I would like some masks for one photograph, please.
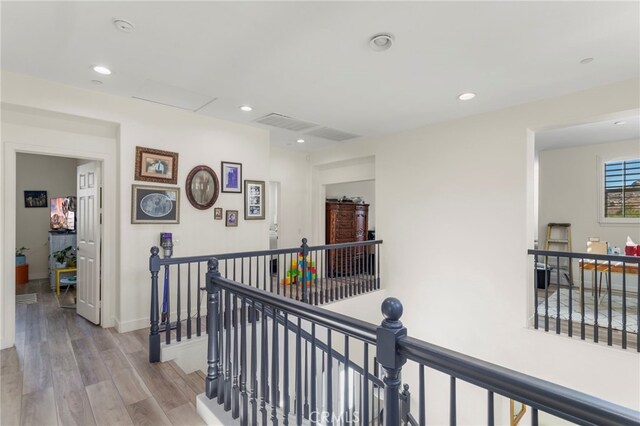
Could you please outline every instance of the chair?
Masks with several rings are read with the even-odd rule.
[[[587,253],[594,254],[608,254],[608,242],[597,241],[599,242],[587,241]],[[604,273],[609,271],[607,267],[607,270],[600,270],[599,287],[597,279],[595,284],[598,289],[598,298],[601,294],[602,280],[603,273],[605,276],[607,287],[607,291],[610,291],[610,286],[608,276],[609,275]],[[597,278],[597,273],[598,271],[596,267],[594,270],[594,279]],[[592,288],[592,295],[593,293],[593,286]]]

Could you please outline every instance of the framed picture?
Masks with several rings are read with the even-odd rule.
[[[238,211],[236,210],[227,210],[226,213],[226,223],[225,223],[227,227],[237,227],[238,225]]]
[[[242,163],[226,162],[223,161],[221,169],[222,187],[222,192],[227,193],[242,193]]]
[[[24,198],[25,208],[44,208],[48,207],[47,191],[24,191]]]
[[[208,209],[215,204],[219,194],[219,183],[218,178],[214,171],[209,166],[200,165],[193,168],[187,177],[185,189],[189,202],[196,208],[202,210]]]
[[[163,224],[179,224],[179,218],[180,188],[174,187],[163,187],[140,185],[132,185],[132,224],[150,224],[154,223]]]
[[[223,209],[221,208],[215,208],[214,211],[214,220],[222,220],[223,218]]]
[[[245,220],[256,220],[265,219],[265,214],[264,210],[265,202],[265,181],[260,181],[244,180],[245,204],[244,216]]]
[[[135,180],[155,182],[160,183],[173,184],[177,184],[178,160],[178,153],[153,149],[150,148],[136,147],[135,172]]]

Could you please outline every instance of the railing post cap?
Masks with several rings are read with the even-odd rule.
[[[152,246],[150,250],[152,256],[158,256],[159,252],[159,248],[156,246]]]
[[[216,258],[212,258],[211,260],[210,258],[207,264],[208,264],[208,270],[212,272],[217,271],[218,269],[219,262]]]
[[[308,238],[303,238],[302,240],[302,244],[305,245],[306,245],[308,240],[306,239]]]
[[[383,302],[381,306],[381,311],[386,320],[391,322],[395,322],[399,321],[403,313],[403,307],[401,302],[397,298],[391,297],[387,297]]]

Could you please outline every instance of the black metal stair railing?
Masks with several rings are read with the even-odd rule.
[[[300,247],[232,253],[216,255],[167,258],[161,258],[157,247],[152,247],[149,262],[151,284],[149,362],[160,361],[160,349],[162,339],[167,344],[201,336],[206,312],[203,306],[204,277],[207,271],[206,262],[213,257],[219,260],[219,268],[222,275],[237,282],[310,304],[318,305],[343,299],[375,290],[380,288],[380,256],[382,240],[315,246],[309,246],[304,238]]]
[[[486,424],[494,425],[494,399],[497,394],[532,406],[532,424],[538,425],[538,412],[543,411],[572,422],[585,425],[640,425],[640,413],[576,391],[409,337],[406,328],[401,324],[402,305],[396,298],[387,298],[382,305],[383,321],[379,326],[262,290],[239,284],[222,276],[217,259],[210,259],[206,279],[209,334],[208,338],[207,373],[205,394],[210,399],[217,398],[217,402],[243,425],[304,423],[328,425],[343,424],[426,425],[426,397],[425,370],[432,369],[450,376],[449,399],[449,424],[456,425],[458,415],[457,390],[458,382],[464,381],[487,391]],[[411,411],[411,398],[407,385],[401,390],[401,372],[407,362],[417,363],[419,375],[417,414]],[[384,374],[379,377],[378,364]]]
[[[573,337],[576,333],[581,340],[591,339],[598,344],[601,334],[606,334],[606,343],[610,346],[619,346],[626,350],[630,344],[640,353],[640,340],[637,335],[640,322],[640,273],[640,256],[609,255],[541,250],[528,250],[528,254],[533,257],[533,328]]]

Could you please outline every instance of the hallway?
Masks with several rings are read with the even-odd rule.
[[[119,335],[115,330],[97,327],[77,315],[74,310],[60,308],[58,300],[49,288],[47,280],[38,280],[19,286],[18,294],[37,293],[37,303],[16,304],[16,346],[0,351],[0,401],[1,413],[0,422],[3,426],[24,425],[194,425],[204,424],[195,412],[195,396],[204,391],[204,376],[197,372],[186,374],[172,362],[152,364],[148,363],[148,328]],[[63,304],[73,303],[66,299]]]

